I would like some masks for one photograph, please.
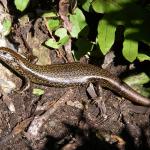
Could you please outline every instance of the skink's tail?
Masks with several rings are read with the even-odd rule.
[[[108,88],[113,91],[116,92],[123,97],[124,97],[135,103],[145,106],[150,106],[150,99],[147,98],[143,96],[138,93],[125,83],[119,80],[120,79],[115,79],[115,80],[112,78],[105,78],[105,82],[104,82],[103,86]]]

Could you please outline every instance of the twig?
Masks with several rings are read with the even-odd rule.
[[[64,28],[65,28],[69,31],[67,32],[71,32],[72,26],[68,18],[69,10],[69,0],[60,0],[59,3],[59,14],[62,20],[63,20],[63,24]],[[71,40],[70,38],[68,42],[64,47],[66,52],[66,56],[69,62],[74,62],[74,61],[71,50]]]
[[[46,123],[49,118],[59,107],[64,105],[73,95],[74,94],[73,89],[71,89],[65,93],[59,100],[52,105],[50,107],[44,114],[40,116],[36,116],[32,122],[26,134],[28,139],[32,139],[31,140],[36,138],[40,134],[39,132],[42,126]]]

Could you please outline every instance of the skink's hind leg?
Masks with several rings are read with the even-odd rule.
[[[91,98],[94,99],[98,96],[97,95],[95,91],[95,89],[93,85],[93,84],[90,83],[87,87],[87,91]]]
[[[103,97],[103,91],[99,83],[98,82],[95,84],[95,88],[90,84],[87,90],[90,96],[91,96],[94,101],[93,100],[94,104],[96,104],[98,106],[99,110],[99,115],[100,113],[103,118],[107,118],[106,114],[106,110],[105,101]],[[96,94],[95,92],[96,90]]]
[[[97,105],[100,110],[100,113],[102,117],[106,119],[107,117],[106,112],[105,99],[103,94],[103,90],[99,83],[100,82],[96,82],[95,87],[96,85],[96,90],[97,96],[94,101],[96,105]]]

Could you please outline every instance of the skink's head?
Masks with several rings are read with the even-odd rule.
[[[16,53],[12,50],[4,47],[0,47],[0,60],[7,62],[9,61],[10,62],[14,62],[15,60],[14,53]]]
[[[25,61],[26,63],[26,61],[25,57],[22,56],[18,54],[18,53],[11,49],[3,47],[0,47],[0,60],[7,66],[8,66],[15,71],[21,73],[22,75],[22,64],[23,66]]]
[[[11,67],[11,68],[16,69],[18,66],[19,68],[20,63],[19,62],[21,59],[22,58],[18,53],[11,49],[3,47],[0,47],[0,60]]]

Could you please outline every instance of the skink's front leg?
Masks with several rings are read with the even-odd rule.
[[[24,76],[24,80],[22,81],[24,81],[22,86],[19,91],[21,93],[22,93],[29,89],[31,84],[30,85],[30,81],[28,77]]]

